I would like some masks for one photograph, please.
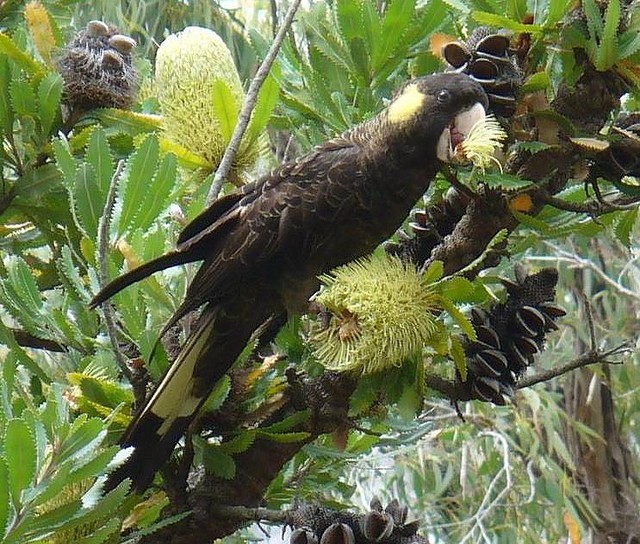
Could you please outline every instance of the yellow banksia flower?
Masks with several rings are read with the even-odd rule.
[[[35,0],[26,4],[24,10],[24,14],[27,25],[35,46],[43,60],[50,64],[51,62],[52,51],[56,48],[56,42],[49,14],[44,6],[39,1]]]
[[[192,153],[203,158],[212,169],[217,167],[226,148],[230,134],[223,134],[223,126],[228,120],[219,118],[213,96],[219,96],[221,82],[226,88],[224,94],[226,102],[225,109],[239,112],[244,100],[244,94],[239,76],[230,52],[223,40],[212,30],[199,27],[187,27],[182,31],[166,38],[159,48],[156,56],[155,77],[159,102],[164,121],[165,135],[170,141],[180,145]],[[235,169],[240,170],[248,168],[255,162],[258,152],[257,145],[249,146],[244,141],[235,160]]]
[[[412,265],[406,265],[396,258],[386,255],[382,257],[373,256],[344,265],[321,277],[323,287],[314,300],[327,310],[329,317],[328,326],[318,327],[311,337],[315,357],[328,369],[343,371],[360,371],[369,374],[399,365],[406,359],[418,354],[437,330],[436,318],[432,312],[438,309],[440,297],[425,282],[423,278]]]
[[[471,162],[476,167],[483,171],[486,170],[493,162],[502,170],[501,164],[494,156],[496,150],[502,148],[502,142],[507,138],[507,134],[503,129],[498,121],[490,115],[485,117],[474,125],[456,151],[465,159]]]

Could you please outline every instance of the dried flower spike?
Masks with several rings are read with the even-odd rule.
[[[360,370],[365,373],[373,373],[400,363],[419,352],[436,330],[436,319],[432,312],[438,307],[439,296],[430,289],[412,265],[405,265],[397,258],[388,256],[378,257],[372,256],[335,269],[332,273],[321,277],[324,287],[314,298],[330,315],[328,326],[315,332],[312,338],[316,357],[328,369],[343,371]]]
[[[493,163],[495,164],[502,170],[501,164],[494,156],[495,151],[502,147],[502,142],[508,137],[499,122],[493,116],[489,115],[477,122],[471,129],[465,138],[458,146],[455,153],[462,158],[468,160],[476,167],[484,171]]]

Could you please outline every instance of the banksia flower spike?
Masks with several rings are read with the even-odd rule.
[[[230,138],[229,127],[224,128],[220,113],[237,115],[244,101],[244,94],[239,76],[230,52],[224,42],[213,30],[197,27],[187,27],[182,32],[168,36],[157,51],[155,74],[159,102],[164,121],[165,136],[168,140],[185,148],[205,161],[212,169],[217,168]],[[257,145],[250,145],[244,140],[235,161],[235,171],[248,168],[254,163],[258,153]]]
[[[492,116],[486,116],[475,124],[465,138],[458,146],[456,150],[458,156],[471,162],[477,168],[484,171],[492,164],[496,164],[502,171],[501,163],[493,156],[496,150],[501,148],[503,141],[508,137],[499,122]]]
[[[413,266],[404,264],[397,258],[388,256],[378,257],[374,256],[339,267],[330,274],[321,277],[324,286],[314,300],[327,310],[328,324],[313,334],[312,341],[316,357],[327,369],[343,371],[361,371],[365,373],[373,373],[401,363],[406,359],[417,354],[437,330],[436,318],[432,311],[439,309],[439,295],[429,288]]]

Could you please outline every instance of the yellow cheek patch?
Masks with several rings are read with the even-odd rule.
[[[391,123],[404,123],[412,118],[422,109],[427,98],[418,88],[416,84],[409,84],[401,95],[392,102],[388,109],[388,118]]]

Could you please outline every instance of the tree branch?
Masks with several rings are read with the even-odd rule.
[[[286,34],[290,27],[301,0],[293,0],[283,21],[265,58],[258,69],[250,85],[232,137],[217,169],[207,197],[207,205],[211,204],[218,196],[224,182],[227,178],[245,132],[247,128],[254,108],[257,102],[259,91],[273,64]]]

